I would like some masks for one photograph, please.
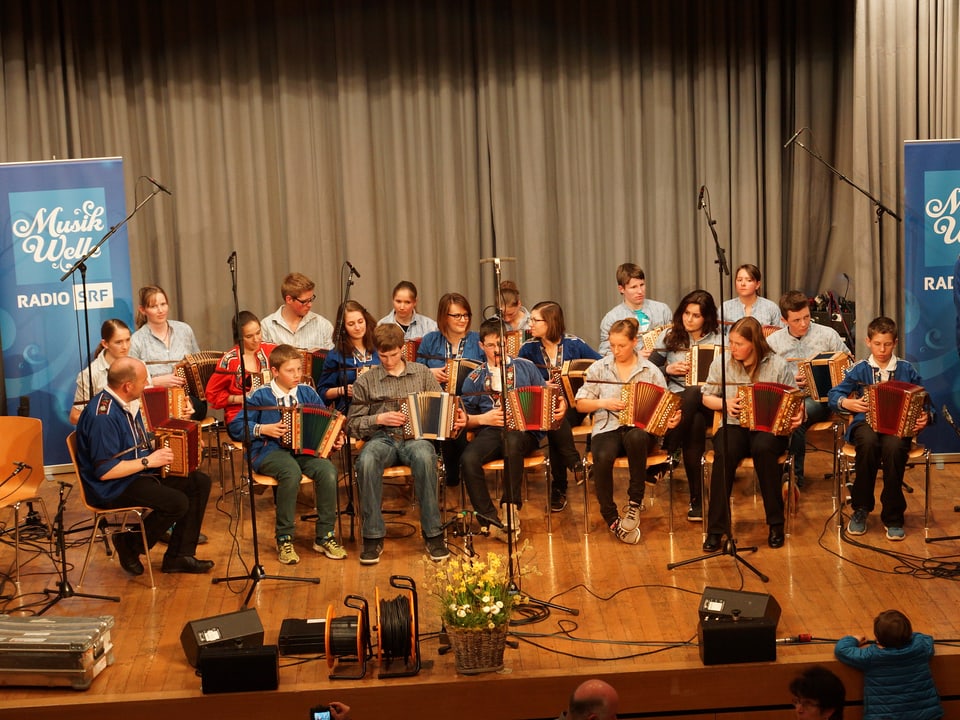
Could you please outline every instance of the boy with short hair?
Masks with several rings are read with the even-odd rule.
[[[881,499],[881,518],[886,530],[887,540],[902,541],[905,536],[903,528],[906,503],[903,491],[903,477],[910,447],[913,438],[878,433],[872,429],[866,421],[867,402],[865,396],[866,387],[873,384],[893,380],[922,385],[922,379],[914,367],[907,361],[898,359],[894,353],[898,336],[897,325],[892,319],[883,316],[873,319],[868,326],[866,343],[871,352],[870,357],[853,366],[840,384],[830,390],[828,396],[830,408],[854,414],[847,431],[847,440],[856,446],[855,473],[851,502],[854,512],[846,531],[851,535],[863,535],[866,531],[868,514],[875,506],[874,494],[878,470],[882,464],[884,469]],[[920,415],[913,430],[914,436],[929,423],[929,415],[925,412]]]
[[[836,331],[831,327],[813,322],[808,299],[804,293],[795,290],[786,292],[780,299],[779,306],[784,327],[772,333],[767,339],[769,346],[788,363],[795,374],[798,387],[804,388],[805,379],[798,369],[797,359],[809,359],[826,352],[841,352],[850,355],[850,350]],[[802,487],[804,483],[804,472],[807,428],[816,423],[826,421],[830,416],[830,408],[826,402],[818,402],[809,396],[804,399],[806,419],[791,435],[789,450],[794,458],[794,469],[797,485]]]
[[[880,720],[888,718],[909,718],[913,720],[936,720],[943,717],[944,713],[930,667],[930,660],[934,654],[933,636],[913,631],[909,618],[899,610],[885,610],[874,619],[874,633],[877,643],[869,643],[865,636],[848,635],[840,639],[835,646],[835,656],[842,662],[864,672],[864,720]]]
[[[299,349],[282,343],[272,351],[269,358],[273,379],[269,385],[260,388],[247,400],[247,423],[245,428],[242,410],[230,423],[230,434],[234,437],[249,437],[251,461],[254,471],[276,478],[276,536],[279,562],[290,565],[298,563],[299,557],[293,544],[296,503],[302,474],[313,479],[317,516],[313,549],[331,559],[344,559],[348,555],[335,539],[333,530],[336,513],[337,470],[330,460],[305,453],[296,453],[280,444],[279,440],[288,427],[283,421],[280,407],[307,406],[326,407],[314,388],[300,383],[303,370],[302,357]],[[346,439],[341,432],[333,449],[338,449]]]
[[[616,321],[627,318],[635,318],[639,324],[639,331],[642,333],[652,328],[671,324],[673,312],[665,303],[646,298],[646,281],[643,269],[636,264],[628,262],[620,265],[616,273],[619,293],[623,296],[623,302],[611,309],[602,319],[600,327],[600,343],[597,351],[603,356],[609,353],[608,335],[611,327]],[[650,353],[641,349],[639,351],[647,358]]]

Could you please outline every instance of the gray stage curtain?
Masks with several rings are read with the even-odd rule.
[[[279,281],[290,269],[303,271],[319,282],[316,309],[332,319],[340,294],[341,262],[350,259],[363,275],[350,291],[378,317],[388,311],[394,282],[411,278],[421,289],[421,310],[433,316],[440,293],[457,289],[470,297],[476,314],[493,300],[491,266],[479,260],[496,255],[518,258],[503,265],[503,276],[519,282],[526,305],[549,296],[565,305],[570,329],[595,343],[601,315],[618,301],[613,273],[620,262],[634,260],[647,270],[650,296],[671,304],[697,285],[718,294],[712,239],[695,199],[703,183],[731,266],[753,261],[764,269],[764,293],[775,299],[786,289],[843,291],[843,271],[852,276],[861,309],[871,308],[879,267],[854,261],[850,249],[876,245],[869,208],[804,152],[781,145],[801,125],[811,128],[800,140],[897,205],[902,124],[889,121],[913,113],[930,134],[956,126],[956,10],[932,3],[706,1],[656,2],[491,0],[474,2],[182,0],[8,0],[0,5],[0,161],[121,155],[125,159],[129,207],[151,189],[139,175],[152,175],[175,190],[147,204],[129,225],[134,285],[156,282],[168,289],[176,316],[191,323],[205,348],[226,348],[232,303],[226,257],[239,251],[241,306],[263,315],[279,306]],[[893,53],[899,79],[876,65],[874,53],[890,51],[908,33],[924,66]],[[885,271],[887,297],[901,286],[896,262]],[[899,234],[891,230],[884,257],[899,258]],[[897,96],[910,77],[914,98]]]

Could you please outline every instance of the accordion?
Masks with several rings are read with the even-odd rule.
[[[223,354],[217,351],[203,351],[193,354],[186,354],[182,360],[175,366],[173,373],[185,381],[187,390],[191,396],[201,400],[205,399],[206,386],[216,369]]]
[[[401,359],[405,362],[415,362],[422,338],[416,338],[418,339],[406,340],[401,347]]]
[[[423,392],[410,394],[400,401],[400,409],[407,417],[403,427],[405,439],[445,440],[454,437],[454,427],[459,400],[456,396],[443,392]]]
[[[504,332],[504,340],[506,355],[513,358],[518,357],[521,345],[530,337],[526,331],[520,330],[512,330]]]
[[[154,432],[157,448],[164,447],[171,449],[174,454],[174,460],[168,465],[161,468],[161,478],[170,475],[185,476],[198,468],[202,457],[202,448],[198,422],[169,418],[162,424],[154,428]]]
[[[551,381],[562,386],[568,405],[572,407],[575,405],[577,391],[583,386],[587,369],[596,361],[589,359],[576,359],[572,360],[564,361],[559,373],[559,384],[556,379],[551,377]]]
[[[148,430],[154,431],[169,419],[188,420],[190,416],[188,409],[188,398],[185,389],[180,387],[165,388],[161,387],[145,388],[141,396],[141,404],[142,416]]]
[[[864,397],[868,405],[866,416],[869,426],[877,433],[892,435],[902,438],[912,437],[917,420],[924,411],[928,396],[923,387],[900,381],[892,380],[866,386]]]
[[[708,377],[710,367],[713,361],[719,354],[719,346],[714,344],[704,344],[691,347],[688,351],[689,368],[685,376],[684,383],[687,386],[699,386],[704,384]]]
[[[828,393],[831,388],[840,384],[852,364],[852,359],[846,352],[826,352],[820,353],[809,359],[798,361],[798,370],[804,379],[807,393],[815,402],[826,402]]]
[[[667,424],[676,411],[680,409],[681,401],[679,396],[655,384],[643,382],[624,384],[621,389],[621,399],[626,405],[617,415],[620,425],[639,427],[656,436],[663,436],[667,430]]]
[[[553,419],[558,406],[561,392],[558,387],[551,385],[520,387],[503,393],[506,406],[506,416],[507,428],[511,430],[546,431],[557,429],[562,422],[562,417],[558,422]]]
[[[333,448],[346,420],[343,414],[334,409],[315,406],[305,406],[300,405],[291,407],[279,407],[282,420],[286,427],[279,441],[281,446],[288,448],[298,454],[303,454],[326,458]]]
[[[662,325],[660,326],[652,327],[647,330],[640,333],[640,338],[643,350],[652,351],[654,348],[657,340],[664,330],[671,326],[668,325]]]
[[[328,352],[326,349],[310,350],[304,349],[300,349],[302,360],[302,373],[304,381],[312,387],[316,387],[322,374],[323,368]]]
[[[737,392],[740,403],[739,424],[743,427],[753,431],[764,431],[780,436],[790,435],[792,419],[803,406],[804,393],[796,388],[778,383],[761,382],[750,385],[738,386]]]
[[[463,358],[452,358],[446,360],[445,369],[447,373],[448,377],[444,390],[450,394],[461,395],[464,382],[471,372],[481,366],[481,363]]]

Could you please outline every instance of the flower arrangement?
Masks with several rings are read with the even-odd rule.
[[[468,629],[492,629],[506,625],[509,621],[514,598],[510,593],[508,572],[504,558],[494,552],[488,552],[485,561],[479,556],[450,559],[443,567],[436,569],[435,580],[435,593],[440,599],[442,619],[447,626]]]

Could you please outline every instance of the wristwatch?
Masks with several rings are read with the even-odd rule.
[[[144,468],[149,468],[149,461],[148,457],[143,457],[142,459],[141,457],[141,462]]]

